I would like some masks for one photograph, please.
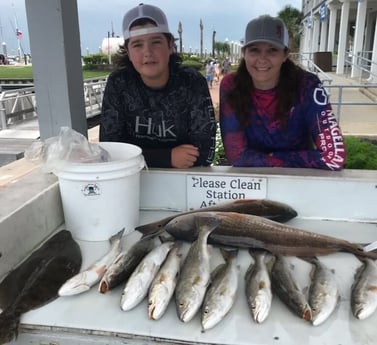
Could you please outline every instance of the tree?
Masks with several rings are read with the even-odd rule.
[[[215,42],[214,47],[218,57],[219,56],[221,55],[223,58],[225,54],[230,54],[230,46],[228,42]]]
[[[301,27],[301,23],[303,19],[303,13],[297,9],[289,5],[287,5],[278,13],[278,17],[283,20],[287,27],[290,39],[289,43],[289,47],[291,51],[295,52],[299,50],[300,42]]]

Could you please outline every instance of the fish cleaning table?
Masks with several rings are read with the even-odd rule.
[[[356,269],[362,264],[354,255],[346,253],[338,253],[320,257],[321,261],[334,270],[339,287],[341,299],[337,308],[327,321],[318,326],[313,326],[292,313],[275,295],[270,314],[264,323],[258,324],[253,321],[247,305],[244,289],[244,275],[252,259],[246,250],[240,250],[238,257],[239,269],[239,287],[235,304],[229,314],[215,327],[202,333],[199,314],[187,324],[178,320],[173,299],[162,319],[154,321],[148,319],[146,299],[131,311],[124,312],[120,308],[120,299],[124,284],[105,294],[100,294],[96,285],[90,291],[75,296],[61,297],[46,305],[22,316],[19,338],[11,344],[136,344],[227,344],[231,345],[270,344],[292,345],[297,344],[310,344],[373,345],[377,336],[377,313],[365,320],[357,320],[351,313],[350,290]],[[140,224],[145,224],[202,204],[208,205],[214,200],[213,195],[231,196],[246,192],[239,186],[249,186],[246,197],[266,198],[286,203],[298,211],[298,217],[287,223],[293,226],[359,243],[368,243],[377,240],[377,187],[377,172],[357,171],[330,172],[296,169],[238,169],[226,167],[180,170],[155,170],[143,171],[141,178]],[[47,183],[36,174],[35,178],[46,190],[1,220],[0,233],[8,242],[6,247],[1,240],[0,276],[5,274],[7,266],[12,264],[12,260],[3,260],[16,246],[11,240],[23,236],[19,226],[23,225],[25,243],[31,244],[33,238],[40,236],[40,240],[57,229],[64,228],[64,224],[57,222],[57,227],[52,227],[53,221],[47,214],[50,207],[53,218],[61,217],[60,204],[56,181]],[[84,269],[110,249],[108,241],[98,242],[78,241],[82,251]],[[302,288],[308,287],[311,266],[302,260],[291,257],[295,275]],[[140,233],[133,232],[123,237],[123,247],[128,248],[140,237]],[[212,247],[211,268],[223,261],[217,247]],[[25,219],[23,224],[19,219],[41,209],[46,218],[34,217],[33,224]],[[222,184],[215,181],[224,181],[226,186],[222,191],[215,187]],[[26,253],[16,253],[20,257],[25,257]],[[29,236],[32,230],[35,236]]]

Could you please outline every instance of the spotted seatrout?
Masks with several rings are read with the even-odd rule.
[[[365,319],[372,315],[376,311],[377,307],[377,265],[375,261],[370,259],[363,259],[364,262],[363,265],[358,268],[356,272],[354,282],[351,289],[351,307],[353,315],[357,318],[361,320]]]
[[[206,217],[198,217],[197,222],[198,232],[199,234],[197,240],[192,243],[185,259],[183,265],[176,289],[175,297],[177,312],[179,319],[184,322],[190,321],[196,314],[200,308],[204,299],[205,293],[210,281],[210,255],[207,243],[207,239],[209,235],[218,224],[218,219],[211,216]]]
[[[237,257],[238,249],[228,250],[220,248],[221,253],[226,262],[225,264],[221,264],[215,268],[215,269],[211,274],[211,283],[206,293],[202,308],[202,315],[201,319],[202,331],[205,331],[217,325],[230,311],[235,302],[238,286],[238,274]]]
[[[66,296],[75,295],[87,291],[95,284],[99,282],[105,273],[107,269],[112,263],[120,252],[122,251],[121,240],[124,232],[124,229],[123,229],[109,239],[110,245],[110,250],[101,258],[95,262],[89,267],[83,271],[79,273],[67,281],[59,290],[59,296]]]
[[[279,255],[277,255],[273,266],[271,272],[271,277],[272,289],[275,294],[279,297],[281,301],[287,305],[291,311],[306,321],[310,321],[312,317],[311,309],[307,300],[292,274],[292,271],[290,267],[286,257]]]
[[[311,258],[307,258],[306,261],[310,262],[313,266],[311,273],[311,284],[310,284],[308,301],[312,311],[312,317],[311,321],[314,326],[322,324],[334,311],[339,301],[339,292],[334,273],[334,271],[328,268],[315,257]]]
[[[174,246],[170,251],[166,259],[151,284],[148,295],[148,315],[150,319],[157,320],[163,316],[174,293],[180,270],[180,266],[182,255],[180,251],[182,244],[181,242],[176,242]]]
[[[146,255],[157,245],[156,242],[157,242],[155,238],[148,238],[139,240],[128,249],[124,250],[117,256],[113,262],[108,268],[102,278],[99,284],[98,290],[102,293],[106,293],[110,290],[123,283],[128,279],[137,266]]]
[[[245,292],[248,304],[253,318],[256,323],[261,323],[266,319],[270,312],[272,301],[271,281],[269,271],[266,262],[273,263],[274,258],[264,251],[257,251],[249,250],[250,255],[254,258],[254,262],[251,263],[245,275]]]
[[[121,310],[126,311],[130,310],[135,307],[147,296],[150,285],[172,247],[174,246],[174,242],[165,242],[155,248],[143,258],[129,278],[126,283],[121,296]]]

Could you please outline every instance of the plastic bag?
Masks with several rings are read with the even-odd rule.
[[[61,171],[68,162],[73,163],[91,163],[106,162],[110,160],[110,156],[108,152],[102,148],[96,143],[90,143],[85,136],[68,127],[61,127],[59,135],[55,137],[50,137],[43,142],[41,141],[33,143],[30,147],[25,150],[25,158],[30,161],[42,164],[42,170],[47,173],[50,172],[57,173]]]

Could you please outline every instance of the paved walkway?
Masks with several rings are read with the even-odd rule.
[[[340,110],[339,123],[341,127],[343,134],[348,135],[353,135],[369,137],[370,136],[377,136],[377,105],[342,105]],[[371,102],[371,100],[356,88],[343,89],[343,102]],[[360,82],[344,76],[340,76],[335,73],[327,73],[333,80],[331,85],[360,85]],[[219,103],[219,83],[214,83],[210,91],[214,107],[218,107]],[[331,89],[331,94],[330,98],[332,102],[338,102],[338,93],[336,89]],[[332,106],[336,115],[338,111],[337,105]]]

